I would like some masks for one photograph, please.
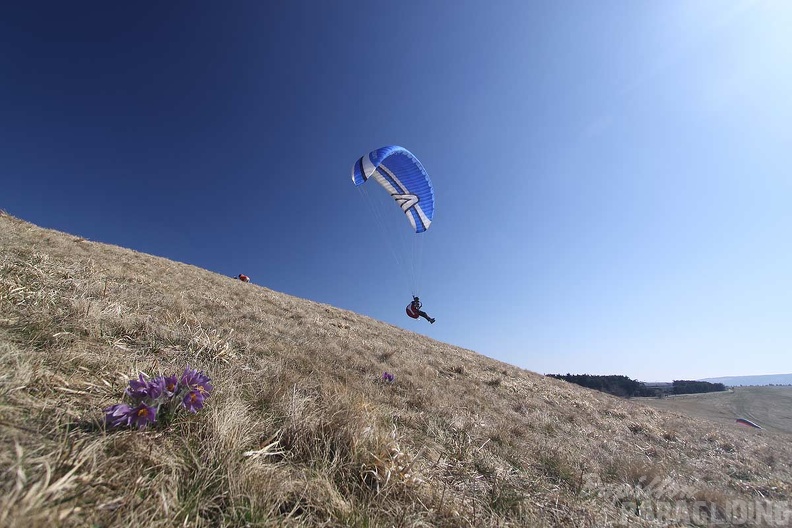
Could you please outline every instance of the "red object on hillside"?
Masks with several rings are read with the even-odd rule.
[[[246,283],[250,282],[250,278],[247,276],[243,274],[239,274],[238,277],[239,280]]]

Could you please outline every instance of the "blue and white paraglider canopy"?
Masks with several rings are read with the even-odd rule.
[[[352,179],[356,186],[363,185],[370,177],[378,182],[390,195],[404,212],[415,232],[420,233],[428,229],[433,219],[435,202],[432,184],[426,171],[418,159],[405,148],[397,146],[386,146],[371,152],[358,160],[352,168]]]
[[[418,295],[420,291],[423,245],[427,230],[433,222],[435,207],[435,196],[433,186],[423,165],[412,153],[403,147],[391,145],[377,149],[359,158],[354,164],[352,170],[352,181],[369,206],[375,219],[382,231],[382,239],[393,255],[413,295]],[[399,209],[407,216],[411,230],[403,221]],[[379,185],[363,185],[370,180],[376,181]],[[367,189],[375,189],[370,196]],[[381,194],[380,187],[388,194]]]

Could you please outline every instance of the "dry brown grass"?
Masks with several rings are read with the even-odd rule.
[[[182,264],[40,228],[6,215],[0,219],[0,526],[570,526],[678,526],[707,524],[690,512],[716,512],[729,526],[783,525],[783,511],[769,513],[792,498],[792,450],[788,436],[753,430],[734,430],[656,410],[548,378],[333,307],[299,299]],[[150,375],[180,371],[187,363],[210,374],[216,387],[204,410],[146,430],[105,431],[100,409],[119,401],[127,380],[142,371]],[[760,515],[739,516],[734,504],[754,505],[760,499]],[[397,374],[393,385],[379,382],[383,370]]]

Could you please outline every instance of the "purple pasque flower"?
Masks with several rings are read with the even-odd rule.
[[[180,379],[177,375],[167,376],[163,375],[150,379],[141,372],[136,379],[131,379],[124,393],[129,403],[120,403],[104,409],[106,427],[134,426],[141,429],[155,422],[159,413],[166,422],[179,405],[191,413],[196,413],[203,408],[205,400],[213,389],[210,378],[202,372],[187,366]]]
[[[130,410],[129,415],[129,425],[134,425],[140,428],[145,428],[150,423],[154,423],[156,419],[157,407],[149,406],[144,403],[140,403],[138,406]]]
[[[149,396],[150,385],[148,380],[145,378],[143,373],[139,373],[138,381],[133,379],[129,381],[129,387],[125,391],[126,395],[135,400],[141,400]]]
[[[148,386],[148,392],[147,397],[154,401],[158,400],[162,395],[167,395],[165,378],[163,376],[159,376],[149,381]]]
[[[131,417],[130,414],[131,410],[130,406],[124,403],[116,404],[104,410],[105,414],[105,424],[109,427],[118,427],[124,425],[129,425]]]
[[[179,389],[179,384],[178,379],[176,375],[169,376],[163,377],[164,385],[164,391],[166,395],[170,398],[174,396],[178,393]]]
[[[185,395],[182,401],[183,407],[190,412],[195,413],[203,407],[204,399],[205,398],[204,393],[200,390],[196,389],[192,390]]]
[[[181,385],[191,386],[196,383],[199,377],[203,374],[187,365],[180,379]]]
[[[382,381],[388,383],[393,383],[395,380],[395,375],[387,372],[384,372],[382,376]]]
[[[213,387],[210,382],[210,378],[201,371],[198,371],[189,367],[189,364],[183,373],[180,381],[183,387],[188,387],[193,390],[197,390],[206,395],[213,389]]]

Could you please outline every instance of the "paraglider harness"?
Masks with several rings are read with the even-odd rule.
[[[408,316],[414,319],[418,319],[419,317],[423,317],[432,324],[435,322],[435,319],[430,317],[426,313],[421,310],[422,305],[418,297],[413,296],[413,301],[407,306],[406,311]]]
[[[406,307],[406,312],[408,316],[414,319],[418,319],[420,315],[422,305],[418,297],[413,296],[413,301]]]

